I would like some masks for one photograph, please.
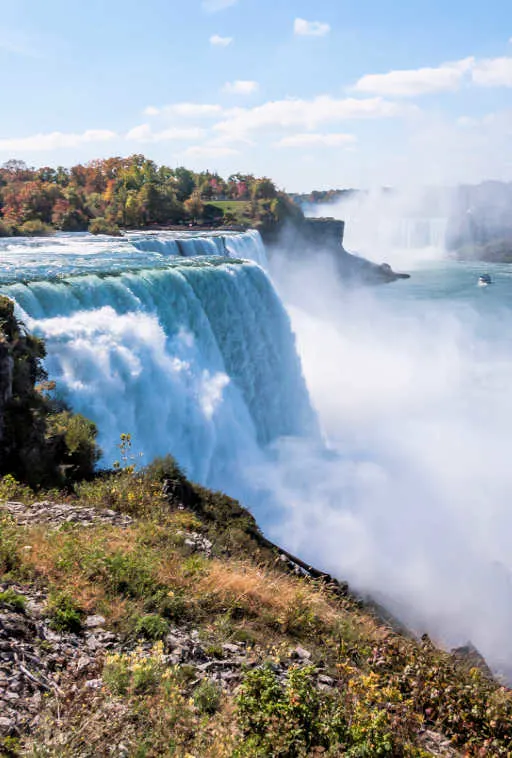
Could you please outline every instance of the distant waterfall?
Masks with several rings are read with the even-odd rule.
[[[110,464],[120,455],[116,447],[122,432],[132,433],[135,450],[144,454],[143,463],[171,451],[194,479],[238,494],[242,489],[239,479],[250,462],[255,463],[266,446],[283,436],[317,436],[316,418],[310,404],[288,316],[263,269],[251,261],[230,260],[253,252],[259,257],[258,234],[209,239],[203,237],[186,240],[186,247],[204,251],[225,244],[230,257],[190,258],[167,257],[156,266],[150,258],[145,267],[116,273],[117,242],[111,241],[112,273],[105,271],[46,279],[26,280],[0,286],[0,291],[14,299],[27,326],[45,338],[48,354],[46,364],[50,376],[72,408],[97,422],[105,463]],[[129,242],[134,245],[156,246],[157,239]],[[27,263],[30,272],[35,266],[34,252]],[[93,270],[98,265],[91,256]]]

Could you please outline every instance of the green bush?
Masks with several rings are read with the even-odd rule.
[[[220,706],[221,698],[221,690],[219,686],[210,680],[205,679],[195,690],[193,696],[194,705],[196,706],[201,713],[211,716],[217,712]]]
[[[17,227],[17,233],[21,236],[48,236],[54,234],[54,231],[51,226],[39,220],[35,219],[33,220],[29,220]]]
[[[20,567],[19,546],[19,531],[13,519],[9,516],[0,514],[0,576],[8,574],[14,571]]]
[[[0,220],[0,237],[9,237],[14,235],[15,233],[15,228],[11,225],[8,224],[4,221]]]
[[[91,478],[94,473],[95,466],[101,456],[101,450],[96,442],[98,431],[96,425],[91,421],[79,414],[74,414],[66,410],[49,417],[48,421],[49,435],[63,440],[65,444],[65,449],[62,454],[63,461],[62,465],[65,471],[65,478],[71,481],[78,481]]]
[[[83,610],[67,592],[57,592],[50,595],[47,612],[50,619],[50,626],[56,631],[78,633],[82,630],[82,622],[84,614]]]
[[[34,499],[34,493],[31,488],[18,482],[16,478],[10,474],[0,477],[0,501],[7,501],[12,500],[26,502]]]
[[[90,221],[89,226],[89,232],[96,235],[103,234],[113,236],[121,236],[121,232],[117,224],[110,222],[106,219],[101,217],[99,217]]]
[[[24,612],[26,608],[26,600],[25,596],[16,592],[11,588],[9,588],[3,592],[0,592],[0,605],[5,605],[9,606],[13,609],[20,612]]]
[[[189,614],[189,610],[183,591],[177,591],[171,592],[166,588],[162,588],[146,599],[144,603],[144,610],[148,612],[157,612],[160,616],[176,622],[185,620]]]
[[[295,758],[312,754],[315,749],[328,749],[343,744],[346,728],[342,712],[334,697],[319,692],[313,680],[314,667],[293,668],[288,671],[287,681],[284,686],[270,666],[247,672],[236,701],[238,723],[243,735],[243,740],[237,755],[250,755],[273,756],[281,758]]]
[[[127,554],[118,550],[104,559],[104,569],[106,573],[105,582],[111,594],[118,594],[133,598],[143,598],[154,594],[160,587],[153,573],[153,557],[144,551]]]
[[[149,614],[139,618],[135,626],[135,631],[138,636],[142,636],[149,640],[157,641],[163,639],[169,631],[169,626],[166,620],[157,614]]]

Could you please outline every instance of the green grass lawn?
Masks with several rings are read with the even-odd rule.
[[[239,215],[246,213],[250,214],[251,210],[251,205],[250,201],[244,201],[228,200],[226,201],[204,201],[209,204],[219,208],[219,209],[223,210],[224,213],[229,212]]]

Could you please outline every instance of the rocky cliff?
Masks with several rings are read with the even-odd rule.
[[[309,258],[316,253],[325,252],[333,254],[341,278],[345,281],[351,283],[378,284],[409,278],[408,274],[394,272],[388,263],[376,264],[356,255],[347,252],[343,246],[345,225],[344,221],[328,218],[320,218],[308,219],[304,218],[287,224],[283,227],[261,228],[261,232],[263,239],[269,250],[269,256],[277,255],[284,250],[288,251],[299,258]]]

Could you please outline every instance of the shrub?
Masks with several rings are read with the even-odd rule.
[[[183,621],[188,615],[188,607],[183,591],[171,591],[166,588],[162,588],[145,600],[144,605],[144,609],[149,612],[157,612],[160,616],[173,621]]]
[[[154,693],[165,677],[166,669],[162,643],[156,642],[150,654],[139,648],[132,652],[125,654],[117,653],[107,656],[103,672],[103,679],[113,693],[119,695],[132,694],[137,695]]]
[[[260,750],[255,754],[279,756],[285,758],[312,754],[315,749],[327,749],[341,744],[346,732],[346,726],[341,709],[333,696],[318,692],[313,679],[314,667],[295,668],[289,669],[286,685],[281,683],[270,665],[247,673],[236,701],[238,722],[244,736],[243,746],[238,755],[253,754],[245,752],[246,748]]]
[[[0,220],[0,237],[9,237],[14,235],[15,233],[15,228],[11,225],[8,224],[4,221]]]
[[[20,612],[24,612],[26,607],[26,600],[25,596],[16,592],[11,588],[9,588],[3,592],[0,592],[0,605],[5,605],[9,606],[13,609]]]
[[[95,466],[101,456],[101,451],[96,440],[98,432],[96,425],[91,421],[79,414],[73,414],[66,410],[49,417],[48,424],[50,435],[62,439],[65,445],[65,449],[62,454],[63,466],[66,472],[66,478],[71,481],[77,481],[91,478],[94,473]]]
[[[29,220],[20,225],[17,229],[18,234],[22,236],[48,236],[54,233],[52,227],[39,220],[35,219],[33,220]]]
[[[106,219],[102,217],[98,217],[90,221],[89,226],[89,232],[96,235],[101,234],[112,236],[121,236],[121,232],[117,224],[110,222]]]
[[[71,596],[65,592],[58,592],[50,595],[48,607],[48,613],[50,620],[50,626],[56,631],[78,633],[82,630],[82,621],[84,612]]]
[[[13,303],[8,297],[0,296],[0,341],[3,357],[11,359],[12,375],[6,378],[10,385],[2,389],[9,398],[5,404],[2,415],[3,426],[0,444],[0,474],[10,474],[20,481],[36,487],[61,486],[72,481],[74,476],[90,476],[100,454],[96,443],[96,427],[81,416],[75,416],[67,410],[55,414],[56,402],[49,397],[47,392],[53,385],[47,381],[47,375],[42,362],[46,354],[44,341],[29,334],[15,316]]]
[[[149,614],[139,618],[136,624],[135,629],[136,634],[144,637],[147,639],[155,641],[163,639],[169,630],[169,626],[166,620],[157,614]]]
[[[205,679],[195,690],[193,696],[194,705],[196,706],[201,713],[211,716],[217,712],[220,706],[221,698],[221,690],[219,686],[210,680]]]
[[[0,576],[14,571],[20,567],[18,530],[14,521],[11,517],[0,513]]]
[[[154,594],[159,588],[158,583],[153,574],[153,557],[145,552],[126,553],[121,551],[117,551],[105,558],[104,563],[106,574],[105,580],[108,588],[112,594],[119,594],[133,598],[141,598]]]
[[[0,500],[6,501],[13,500],[21,501],[25,502],[34,498],[34,492],[29,487],[18,482],[16,478],[10,474],[8,474],[0,478]]]

